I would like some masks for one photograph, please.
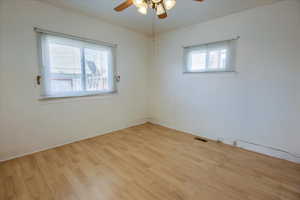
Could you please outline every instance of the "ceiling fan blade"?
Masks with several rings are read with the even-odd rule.
[[[158,15],[159,19],[164,19],[168,17],[166,16],[168,16],[166,12],[160,15]]]
[[[119,12],[124,10],[129,7],[133,4],[133,1],[131,0],[127,0],[121,4],[113,9],[118,12]]]
[[[193,1],[199,2],[203,2],[205,0],[195,0]]]

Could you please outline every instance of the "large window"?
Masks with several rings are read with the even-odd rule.
[[[63,97],[82,96],[107,93],[111,93],[116,91],[115,82],[115,68],[114,63],[115,55],[115,47],[112,45],[97,44],[96,42],[88,42],[81,39],[73,38],[56,34],[47,33],[43,32],[39,32],[39,38],[41,50],[41,83],[43,87],[42,94],[42,98],[54,98]]]
[[[184,47],[184,72],[192,73],[195,72],[230,72],[235,71],[235,62],[236,40],[230,40],[226,41],[218,42],[201,45],[194,46]]]

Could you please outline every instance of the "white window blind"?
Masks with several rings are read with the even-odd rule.
[[[71,36],[43,31],[37,31],[39,36],[39,40],[41,63],[41,83],[42,89],[41,94],[41,98],[54,98],[65,97],[82,96],[99,94],[112,93],[116,91],[115,74],[115,46],[107,44],[100,44]]]
[[[184,47],[184,72],[190,73],[197,72],[231,72],[235,71],[236,49],[236,43],[237,39],[232,39],[234,40],[230,40],[194,46]]]

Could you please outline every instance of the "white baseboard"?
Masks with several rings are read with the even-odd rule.
[[[43,151],[45,151],[51,149],[69,144],[83,140],[99,136],[111,133],[112,132],[135,126],[143,124],[148,122],[148,118],[144,118],[142,119],[134,120],[127,123],[124,126],[113,129],[108,130],[100,133],[94,134],[91,136],[83,137],[70,140],[69,141],[58,144],[52,145],[47,146],[42,148],[38,148],[35,150],[19,154],[11,155],[9,155],[3,158],[0,158],[0,163],[6,161],[29,155]]]
[[[267,147],[262,145],[259,145],[247,142],[241,141],[237,141],[237,146],[241,148],[256,152],[271,156],[272,157],[274,157],[286,160],[297,163],[300,163],[300,156],[295,154],[294,155],[286,151],[285,151],[271,147]]]
[[[250,142],[244,141],[238,139],[218,138],[213,138],[201,135],[204,137],[208,137],[206,138],[214,140],[219,140],[224,143],[232,146],[236,146],[247,150],[259,153],[273,157],[282,159],[290,161],[296,163],[300,163],[300,155],[294,154],[272,147],[256,144]],[[179,127],[175,124],[161,121],[150,117],[149,122],[163,126],[173,129],[188,133],[199,136],[202,136],[190,130],[187,130],[181,127]]]

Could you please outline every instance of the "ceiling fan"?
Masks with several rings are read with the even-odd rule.
[[[120,12],[124,10],[132,5],[135,5],[140,13],[144,15],[146,15],[148,10],[148,8],[152,8],[155,12],[158,17],[158,18],[163,19],[167,17],[167,10],[168,10],[172,9],[175,5],[176,4],[176,0],[127,0],[113,9],[116,10],[114,11]],[[202,2],[205,0],[192,0],[198,2]]]

